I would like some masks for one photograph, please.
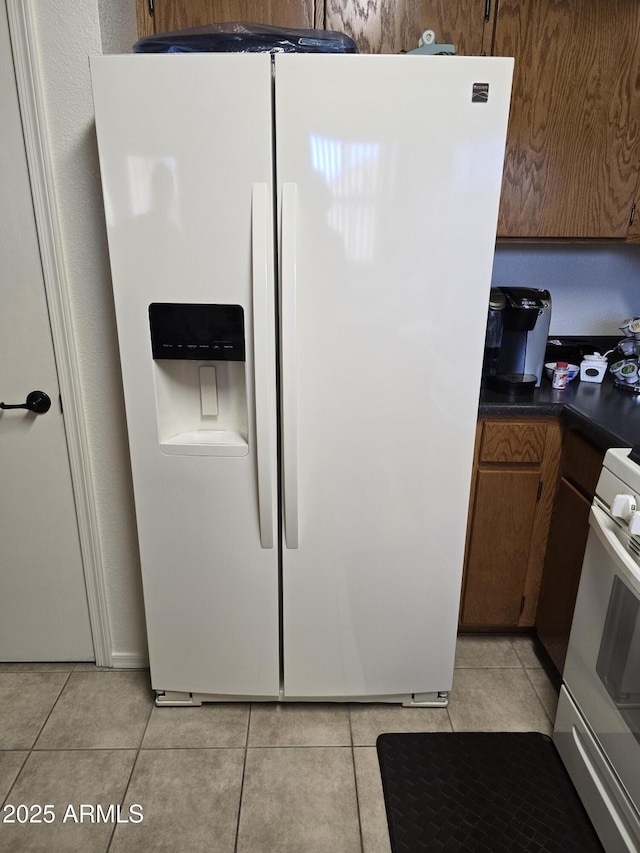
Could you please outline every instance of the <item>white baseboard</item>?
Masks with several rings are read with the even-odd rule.
[[[148,658],[144,655],[134,653],[118,652],[113,652],[111,656],[112,660],[112,667],[115,669],[148,669],[149,663]]]

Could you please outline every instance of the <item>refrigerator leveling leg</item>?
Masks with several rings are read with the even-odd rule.
[[[448,705],[448,691],[439,691],[431,693],[421,693],[411,694],[411,700],[402,703],[402,707],[420,707],[424,708],[445,707]]]

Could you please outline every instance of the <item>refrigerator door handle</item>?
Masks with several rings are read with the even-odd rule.
[[[297,334],[296,302],[297,272],[296,267],[297,187],[296,183],[284,183],[282,192],[281,267],[281,298],[282,392],[283,476],[285,544],[288,549],[299,548],[298,498],[298,452],[297,429]]]
[[[269,245],[268,234],[269,200],[267,183],[255,183],[252,188],[252,269],[255,403],[258,506],[261,547],[267,549],[274,547],[274,517],[272,448],[273,444],[273,422],[272,397],[269,378],[271,359],[269,340],[270,321],[269,316]]]

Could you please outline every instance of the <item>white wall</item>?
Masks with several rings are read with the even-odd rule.
[[[90,464],[97,505],[101,556],[103,563],[115,662],[120,664],[147,657],[135,521],[115,326],[94,127],[88,56],[103,52],[103,43],[111,51],[129,51],[136,37],[134,0],[50,0],[36,4],[34,12],[40,69],[44,87],[46,119],[55,183],[56,202],[64,243],[64,263],[73,319],[75,342],[80,360],[80,381],[90,446]]]
[[[106,54],[131,52],[133,45],[138,38],[137,32],[136,9],[135,0],[97,0],[102,48],[102,52]]]
[[[552,313],[550,331],[553,336],[570,335],[617,335],[620,320],[632,316],[640,316],[640,245],[575,244],[523,245],[499,244],[496,251],[492,284],[496,286],[520,286],[549,289],[552,297]]]
[[[100,545],[105,574],[115,662],[145,658],[146,648],[135,522],[114,317],[93,120],[90,80],[87,56],[103,52],[128,52],[136,39],[134,0],[49,0],[35,5],[39,60],[45,89],[47,126],[53,161],[57,202],[64,242],[64,255],[77,349],[81,357],[81,391],[85,406],[90,442],[90,462],[98,510]],[[553,298],[552,333],[557,334],[616,334],[618,319],[640,312],[640,247],[612,248],[583,246],[517,247],[499,246],[494,271],[494,283],[550,288]]]

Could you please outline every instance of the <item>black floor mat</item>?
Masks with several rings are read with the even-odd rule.
[[[394,853],[446,852],[451,853],[517,853],[603,853],[602,847],[550,737],[537,733],[420,733],[379,735],[377,745],[392,849]]]

